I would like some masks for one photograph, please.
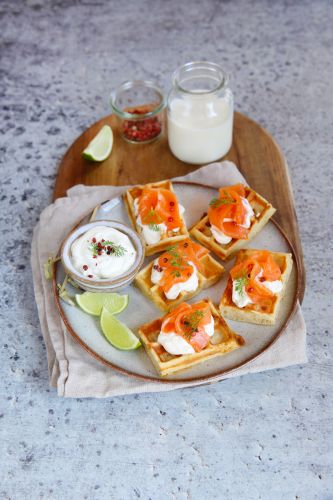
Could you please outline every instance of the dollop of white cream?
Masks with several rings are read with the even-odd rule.
[[[211,232],[214,238],[218,243],[223,244],[229,244],[232,239],[232,237],[227,236],[222,230],[211,224]],[[246,198],[241,197],[242,203],[246,210],[245,219],[244,224],[241,224],[241,226],[248,229],[251,225],[251,219],[254,215],[254,211],[253,211],[252,207]],[[233,220],[229,218],[225,218],[222,222],[229,222]]]
[[[174,332],[165,333],[161,331],[158,337],[158,341],[164,348],[168,352],[173,355],[193,354],[195,351],[192,345],[186,341],[183,337]]]
[[[236,288],[236,284],[237,280],[233,280],[232,296],[232,300],[237,307],[242,308],[246,307],[248,305],[253,303],[251,299],[245,290],[245,286],[242,287],[242,291],[240,293]]]
[[[273,293],[275,294],[279,293],[282,289],[283,285],[281,280],[278,280],[274,281],[265,281],[260,283],[265,286],[267,288]]]
[[[144,239],[147,244],[152,245],[158,243],[161,239],[162,235],[166,233],[168,227],[164,223],[158,224],[154,224],[154,229],[151,228],[149,224],[143,224],[139,215],[138,207],[139,201],[138,197],[134,201],[134,209],[136,217],[137,226],[141,227],[142,235]]]
[[[211,318],[210,323],[209,323],[204,327],[205,333],[211,337],[214,335],[214,319],[212,315]]]
[[[175,332],[163,333],[163,325],[162,323],[162,329],[158,337],[158,341],[164,348],[168,352],[173,355],[178,355],[191,354],[195,353],[193,346],[182,337]],[[211,319],[210,323],[204,326],[205,333],[211,337],[214,335],[214,320],[211,315]]]
[[[240,308],[246,307],[249,304],[253,303],[251,299],[245,290],[245,285],[242,289],[242,293],[239,293],[236,289],[236,284],[237,280],[233,280],[232,301]],[[259,274],[256,276],[255,280],[268,289],[274,294],[279,293],[282,289],[283,285],[281,280],[269,281],[259,281],[263,274],[262,269]]]
[[[115,278],[125,273],[131,268],[135,261],[136,255],[136,251],[129,237],[120,231],[116,229],[106,226],[95,226],[75,240],[71,246],[71,261],[76,270],[83,276],[93,276],[93,278],[110,279]],[[118,256],[111,253],[109,256],[104,250],[100,255],[94,256],[92,248],[92,239],[95,238],[97,243],[103,239],[106,241],[112,241],[114,245],[121,245],[125,250],[124,255]]]
[[[199,282],[198,281],[198,275],[196,266],[190,261],[188,262],[193,268],[193,272],[189,279],[181,283],[176,283],[166,292],[164,292],[167,299],[170,300],[174,300],[178,297],[180,293],[184,291],[189,292],[195,291],[198,287]],[[164,271],[160,272],[158,270],[154,269],[154,265],[158,266],[158,258],[154,260],[151,275],[151,280],[153,284],[158,284],[162,278]]]
[[[183,215],[185,212],[185,207],[179,203],[178,204],[178,205],[180,216],[184,216]]]
[[[261,276],[262,278],[263,273],[262,269],[261,272],[257,275],[256,279],[260,284],[264,286],[268,289],[274,294],[275,294],[279,293],[282,289],[283,285],[281,280],[269,281],[268,280],[264,281],[260,281]]]
[[[135,211],[137,225],[142,228],[142,235],[146,243],[150,245],[158,243],[161,239],[162,235],[163,235],[167,232],[167,228],[166,223],[154,224],[154,229],[150,228],[150,224],[143,224],[139,215],[138,206],[139,202],[139,198],[134,199],[134,213]],[[182,205],[178,204],[180,215],[182,216],[185,211],[185,209]],[[180,228],[174,228],[172,231],[176,233],[179,232]]]
[[[142,224],[140,216],[138,216],[136,220],[137,224],[141,227],[142,231],[142,235],[146,243],[150,245],[158,243],[161,239],[162,235],[165,234],[167,230],[167,226],[163,223],[154,225],[154,229],[152,229],[149,225],[145,224]]]
[[[212,224],[210,228],[213,236],[216,241],[221,244],[228,244],[232,239],[232,237],[227,236],[225,233],[215,226],[213,225]],[[226,219],[223,220],[226,221]]]
[[[250,228],[251,224],[251,218],[255,215],[251,205],[247,199],[246,198],[242,198],[242,203],[246,210],[245,218],[245,222],[241,226],[246,228]]]

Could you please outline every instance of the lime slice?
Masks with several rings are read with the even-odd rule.
[[[105,125],[88,145],[86,149],[82,153],[84,158],[91,161],[100,162],[105,160],[110,154],[112,149],[113,143],[113,133],[111,127],[107,125]]]
[[[107,309],[103,307],[100,321],[102,330],[105,336],[110,343],[115,347],[121,350],[131,350],[136,349],[141,346],[140,341],[128,327],[113,316]]]
[[[99,293],[85,292],[82,294],[76,294],[75,296],[77,304],[87,313],[93,315],[99,316],[101,313],[103,307],[113,314],[118,314],[126,308],[128,304],[128,295],[120,295],[116,293]]]

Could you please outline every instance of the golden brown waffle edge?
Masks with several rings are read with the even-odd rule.
[[[136,222],[136,217],[134,207],[134,199],[139,196],[144,187],[152,188],[150,187],[167,189],[174,192],[172,184],[170,180],[163,181],[152,183],[148,183],[144,185],[139,185],[128,189],[123,195],[124,202],[131,222],[135,230],[140,234],[142,233],[142,229]],[[145,243],[145,255],[148,256],[164,250],[168,247],[183,240],[189,236],[184,219],[181,215],[180,217],[182,224],[178,232],[174,234],[171,230],[166,234],[162,236],[161,240],[157,243],[152,245]]]
[[[158,284],[154,285],[151,281],[151,272],[154,264],[153,261],[138,273],[134,282],[147,298],[153,302],[159,309],[166,312],[180,303],[197,295],[203,290],[211,287],[219,280],[225,271],[224,267],[211,256],[209,255],[205,255],[200,259],[201,267],[201,271],[198,270],[198,288],[192,292],[181,292],[175,301],[167,299],[163,291]]]
[[[267,306],[263,307],[258,304],[252,304],[243,308],[240,308],[235,305],[232,300],[232,279],[230,275],[219,305],[220,312],[227,318],[232,320],[263,325],[274,325],[276,321],[281,301],[286,291],[288,281],[292,270],[293,262],[291,253],[271,252],[270,253],[281,268],[281,278],[283,285],[282,291],[274,295],[274,300],[270,308]],[[243,249],[238,252],[234,266],[236,265],[253,253],[259,251],[256,249]]]
[[[252,189],[246,186],[246,197],[254,210],[255,216],[251,221],[251,225],[248,238],[244,240],[238,239],[239,240],[234,239],[229,243],[225,245],[219,244],[214,238],[210,229],[210,224],[208,219],[208,215],[203,216],[200,220],[191,227],[189,231],[191,236],[193,236],[197,241],[210,250],[221,259],[224,260],[233,256],[236,252],[242,248],[261,231],[275,212],[276,210],[268,201]]]
[[[245,342],[243,338],[232,330],[229,327],[217,309],[209,299],[204,299],[209,305],[214,319],[215,327],[215,332],[213,340],[218,343],[209,342],[206,348],[197,353],[177,356],[169,354],[157,341],[163,318],[159,318],[140,327],[138,332],[142,343],[156,370],[161,376],[165,376],[177,373],[188,369],[198,364],[218,356],[226,354],[242,346]]]

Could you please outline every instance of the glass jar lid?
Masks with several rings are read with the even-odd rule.
[[[178,90],[187,94],[198,95],[208,94],[217,92],[227,87],[229,80],[228,75],[222,67],[218,64],[206,61],[196,61],[187,63],[179,67],[173,74],[172,81],[173,79],[173,84]]]

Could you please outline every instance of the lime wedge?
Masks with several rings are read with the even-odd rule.
[[[121,350],[131,350],[136,349],[141,346],[140,341],[128,327],[113,316],[107,309],[103,307],[100,321],[102,330],[105,336],[110,343],[115,347]]]
[[[99,316],[101,313],[103,307],[108,310],[112,314],[118,314],[126,308],[128,304],[128,295],[120,295],[116,293],[101,293],[84,292],[84,293],[75,295],[76,301],[79,306],[87,313],[93,315]]]
[[[83,152],[83,157],[88,160],[98,162],[104,161],[110,154],[112,149],[113,143],[113,133],[111,127],[105,124],[99,132],[91,141]]]

